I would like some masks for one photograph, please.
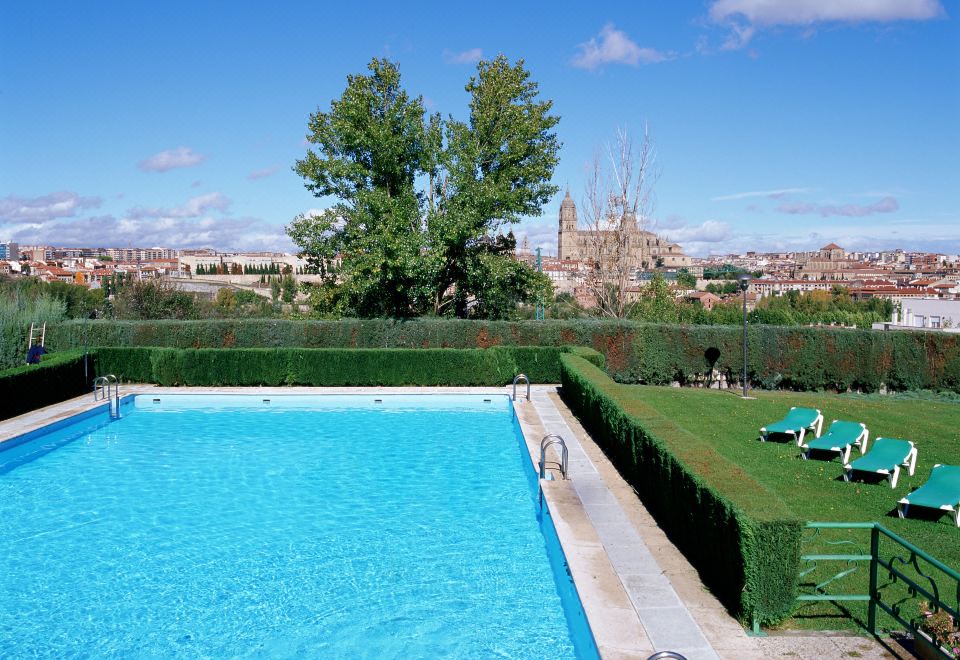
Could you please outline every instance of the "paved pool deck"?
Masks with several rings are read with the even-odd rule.
[[[897,657],[864,636],[803,634],[751,638],[702,584],[696,572],[655,523],[631,487],[623,479],[560,399],[557,386],[539,385],[532,388],[529,402],[519,392],[514,405],[535,470],[539,459],[540,439],[549,433],[563,437],[569,450],[569,478],[541,482],[543,494],[602,658],[645,659],[658,650],[679,652],[689,660],[713,658],[744,659],[778,657],[803,658],[840,657]],[[245,387],[164,388],[147,385],[123,385],[122,394],[154,394],[221,393],[267,395],[298,394],[409,394],[414,393],[509,394],[512,388],[379,388]],[[0,422],[0,441],[105,404],[86,395]]]

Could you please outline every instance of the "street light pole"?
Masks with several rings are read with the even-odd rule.
[[[544,320],[544,305],[542,300],[537,300],[535,308],[535,316],[536,320]],[[542,272],[541,247],[538,247],[536,251],[536,272]]]
[[[743,392],[742,397],[747,399],[748,385],[748,347],[747,324],[747,300],[746,296],[751,276],[745,273],[738,276],[739,286],[742,292],[743,298],[743,328],[742,345],[743,367],[742,378]]]

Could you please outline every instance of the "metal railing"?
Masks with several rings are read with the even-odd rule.
[[[120,406],[119,381],[115,375],[110,374],[95,378],[93,384],[94,401],[106,400],[109,404],[109,412],[111,419],[120,419]]]
[[[557,469],[560,473],[563,480],[567,480],[568,468],[568,449],[564,440],[561,436],[554,434],[547,434],[541,441],[540,446],[539,479],[546,479],[546,469]],[[546,461],[546,450],[552,446],[559,446],[560,461]]]
[[[561,436],[554,434],[548,434],[542,438],[540,445],[540,458],[538,466],[538,504],[541,510],[543,506],[543,490],[542,481],[547,478],[547,469],[554,469],[558,470],[563,480],[567,480],[568,470],[568,450],[565,441]],[[559,447],[559,461],[546,461],[546,455],[547,449],[552,446]]]
[[[808,590],[797,597],[798,602],[827,601],[831,602],[860,601],[867,603],[867,628],[871,634],[877,635],[878,609],[916,635],[918,631],[917,622],[920,616],[918,600],[927,600],[933,612],[944,611],[956,620],[960,615],[960,573],[877,523],[809,522],[804,528],[812,531],[804,541],[804,545],[819,544],[827,547],[826,551],[801,554],[801,587]],[[869,570],[867,593],[862,593],[862,587],[850,593],[838,588],[844,579],[857,573],[864,564]],[[832,539],[827,536],[833,529],[869,532],[869,551],[865,547],[868,539]],[[820,566],[841,563],[842,569],[832,575],[824,575]],[[819,572],[820,576],[803,584],[803,579]],[[913,612],[905,610],[905,606],[914,607]],[[754,630],[760,628],[754,620]]]
[[[531,387],[529,379],[525,374],[521,373],[516,376],[513,380],[513,389],[512,400],[516,402],[516,397],[517,385],[520,380],[524,381],[526,385],[526,399],[530,402],[531,394]]]

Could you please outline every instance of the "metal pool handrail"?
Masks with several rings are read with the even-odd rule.
[[[116,376],[111,374],[94,378],[93,387],[94,401],[105,400],[109,401],[109,412],[111,419],[119,419],[120,415],[120,405],[119,382]]]
[[[563,479],[566,480],[568,472],[568,449],[564,440],[561,436],[554,434],[547,434],[541,441],[540,449],[539,474],[540,479],[546,478],[547,461],[546,460],[546,450],[551,446],[558,445],[560,448],[560,463],[551,462],[553,466],[559,470]]]
[[[521,373],[516,376],[513,380],[513,391],[512,400],[516,402],[516,397],[517,383],[522,379],[526,384],[527,391],[526,396],[527,400],[530,401],[531,395],[531,387],[529,379],[525,374]]]

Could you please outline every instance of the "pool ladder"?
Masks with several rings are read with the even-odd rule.
[[[109,414],[111,419],[120,419],[120,406],[119,383],[117,377],[112,374],[100,376],[95,379],[93,385],[94,401],[108,400],[109,404]]]
[[[516,376],[513,380],[513,389],[512,400],[516,402],[517,388],[517,384],[522,380],[526,385],[526,397],[527,401],[530,401],[531,395],[531,387],[529,379],[525,374],[521,373]]]
[[[558,470],[563,480],[568,479],[568,449],[564,440],[561,436],[554,434],[547,434],[540,442],[539,479],[541,481],[547,479],[547,469],[553,469]],[[554,445],[559,453],[560,461],[548,461],[546,457],[547,449]],[[543,498],[542,484],[539,484],[539,492],[538,494],[539,504],[542,510]]]

